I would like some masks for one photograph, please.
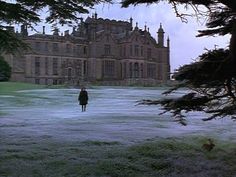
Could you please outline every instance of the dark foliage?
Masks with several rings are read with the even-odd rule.
[[[8,81],[10,79],[11,73],[11,68],[7,62],[3,59],[4,58],[0,56],[0,82],[3,81]]]
[[[209,18],[206,24],[207,30],[200,30],[198,36],[221,35],[229,34],[231,37],[228,49],[221,49],[209,50],[205,53],[199,56],[196,62],[181,67],[174,73],[173,77],[176,81],[180,81],[178,85],[163,94],[169,94],[173,93],[180,88],[186,88],[187,93],[182,96],[177,98],[173,97],[170,97],[155,101],[151,100],[144,100],[140,103],[151,105],[150,104],[161,104],[165,112],[171,112],[176,119],[185,125],[184,113],[191,111],[203,111],[211,115],[207,118],[203,118],[203,120],[210,120],[219,117],[224,117],[229,116],[234,119],[236,114],[236,37],[236,0],[153,0],[149,1],[145,0],[123,0],[122,4],[124,8],[132,4],[137,5],[141,3],[157,3],[164,1],[172,5],[177,17],[184,18],[189,14],[180,14],[177,7],[180,3],[186,7],[192,7],[196,16],[201,15]],[[199,4],[206,7],[206,13],[201,13]]]
[[[183,121],[185,116],[183,114],[184,112],[197,111],[202,111],[213,114],[207,118],[203,118],[203,120],[210,120],[217,117],[232,116],[233,119],[236,112],[236,107],[235,103],[236,99],[236,93],[235,89],[236,81],[236,77],[235,73],[232,73],[230,68],[231,64],[227,59],[229,55],[229,50],[217,49],[219,50],[212,50],[208,51],[200,56],[197,62],[187,65],[182,66],[174,73],[173,78],[180,82],[177,86],[171,89],[163,94],[168,94],[175,93],[176,90],[180,88],[185,87],[187,93],[180,97],[176,98],[166,98],[157,101],[147,100],[142,101],[143,104],[158,104],[162,105],[165,111],[163,113],[167,112],[171,112],[177,120]]]
[[[30,28],[33,25],[45,20],[45,22],[55,26],[58,24],[64,25],[65,24],[70,25],[74,25],[78,22],[79,18],[79,14],[84,13],[88,13],[89,9],[93,7],[96,4],[102,2],[110,2],[110,0],[42,0],[38,1],[32,0],[16,0],[14,1],[0,1],[0,55],[4,52],[8,52],[12,53],[16,52],[22,46],[25,50],[25,45],[22,45],[23,44],[20,39],[16,38],[11,32],[7,31],[9,25],[16,24],[27,24]],[[44,13],[45,18],[41,18],[42,11],[47,13]]]

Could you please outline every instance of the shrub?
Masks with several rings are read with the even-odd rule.
[[[0,82],[3,81],[8,81],[10,79],[11,75],[11,69],[10,65],[6,62],[2,56],[0,56]]]

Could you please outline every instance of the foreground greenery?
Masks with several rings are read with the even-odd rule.
[[[212,151],[208,152],[201,148],[202,144],[206,142],[206,138],[202,137],[180,138],[173,138],[149,140],[143,143],[130,146],[120,144],[119,142],[104,142],[96,141],[74,142],[57,142],[47,136],[41,138],[37,140],[30,136],[26,136],[19,139],[4,139],[4,144],[0,149],[0,176],[5,177],[22,176],[46,177],[44,176],[53,177],[99,177],[103,176],[116,177],[146,177],[169,176],[209,176],[225,176],[230,177],[236,175],[236,160],[232,154],[236,153],[235,143],[231,143],[213,140],[216,146]]]
[[[11,69],[10,65],[6,62],[2,56],[0,56],[0,82],[3,81],[8,81],[10,79],[11,75]]]

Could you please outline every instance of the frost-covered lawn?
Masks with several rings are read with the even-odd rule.
[[[117,177],[186,176],[236,176],[236,170],[236,138],[235,123],[226,119],[204,122],[200,120],[204,115],[200,113],[189,114],[188,126],[182,126],[173,121],[168,114],[160,116],[160,107],[153,106],[136,105],[136,101],[142,99],[151,99],[160,98],[163,89],[153,88],[94,87],[88,89],[89,97],[89,104],[86,112],[81,112],[77,99],[79,89],[47,89],[11,91],[2,93],[0,88],[0,176],[41,177],[61,177],[65,176],[72,177]],[[211,138],[217,146],[210,152],[204,151],[201,147],[207,138]]]

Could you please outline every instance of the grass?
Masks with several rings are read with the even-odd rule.
[[[206,141],[206,137],[190,137],[188,138],[178,138],[156,139],[130,146],[124,145],[118,142],[93,141],[64,143],[50,140],[37,140],[30,138],[27,139],[27,143],[12,143],[9,138],[0,149],[0,176],[5,177],[11,176],[58,177],[146,177],[169,176],[179,176],[183,177],[192,176],[225,176],[230,177],[236,175],[235,159],[236,149],[235,143],[214,140],[216,146],[211,152],[205,151],[200,146]]]
[[[64,85],[50,85],[52,86],[41,85],[28,83],[14,82],[0,82],[0,94],[8,94],[18,91],[24,90],[41,89],[49,88],[50,89],[55,89],[66,88],[66,86]]]
[[[17,91],[24,90],[37,89],[41,89],[46,87],[42,85],[31,84],[27,83],[11,82],[0,82],[0,94],[6,94],[11,93]]]
[[[89,140],[80,142],[73,141],[71,142],[62,140],[56,141],[51,137],[47,135],[39,137],[26,136],[22,137],[11,132],[11,135],[1,134],[0,139],[1,144],[0,147],[0,177],[13,177],[17,176],[28,177],[116,177],[151,177],[168,176],[178,177],[205,176],[209,177],[214,176],[225,176],[230,177],[236,176],[236,143],[217,140],[213,140],[216,145],[211,152],[205,151],[201,148],[202,144],[207,142],[207,137],[166,138],[168,139],[157,138],[153,138],[141,143],[130,146],[128,146],[116,141],[96,141]],[[0,94],[14,92],[20,90],[45,88],[45,86],[8,82],[10,83],[0,83]],[[15,98],[15,102],[24,103],[30,103],[30,97],[24,98],[24,102],[19,98]],[[0,128],[6,128],[7,125],[4,125]],[[1,116],[5,112],[0,112]]]
[[[33,101],[37,99],[44,100],[48,101],[48,98],[41,96],[33,96],[26,94],[28,93],[21,92],[17,92],[20,91],[25,90],[44,89],[54,89],[65,88],[65,86],[61,85],[55,85],[50,86],[33,84],[28,83],[12,82],[0,82],[0,97],[2,94],[1,101],[2,101],[10,105],[9,106],[13,105],[12,104],[19,107],[30,106],[35,102]],[[0,111],[0,115],[5,115],[7,114],[3,111]],[[5,100],[8,101],[10,100],[10,102],[5,102]]]

